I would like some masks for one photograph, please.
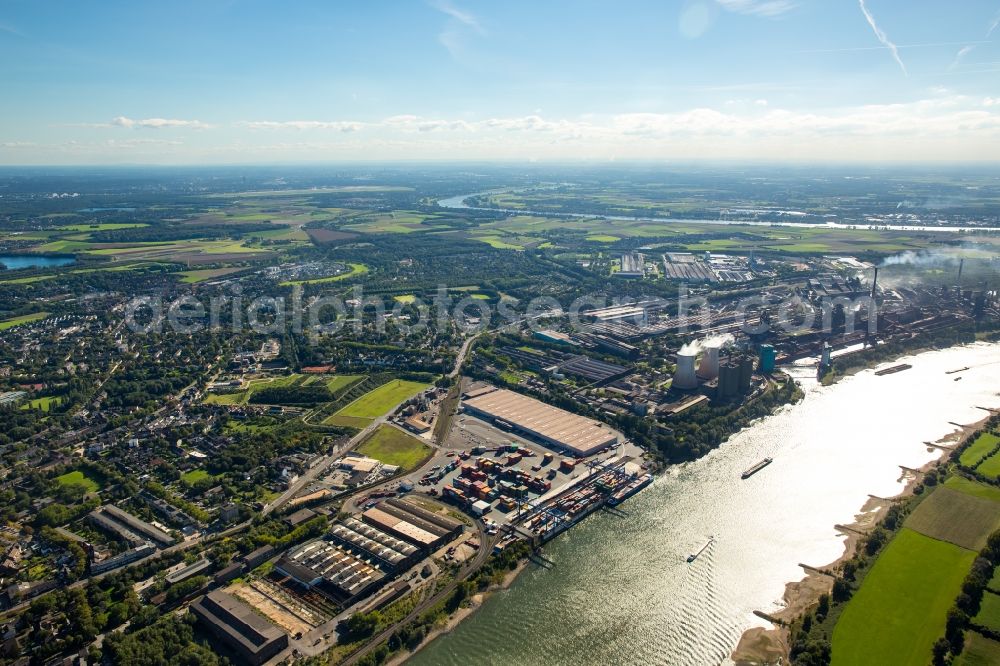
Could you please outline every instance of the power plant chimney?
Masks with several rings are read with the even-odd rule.
[[[876,297],[877,282],[878,272],[878,267],[876,266],[874,270],[873,283],[872,281],[871,297],[873,301]]]
[[[697,375],[703,379],[710,380],[717,378],[719,374],[719,367],[720,363],[719,356],[719,346],[711,346],[705,348],[701,361],[699,365]]]
[[[677,354],[677,365],[672,384],[673,387],[683,390],[691,390],[698,388],[698,380],[696,375],[695,366],[696,356],[695,352],[687,352],[683,350]]]
[[[964,264],[964,258],[961,258],[960,261],[957,279],[959,286],[961,285],[961,280]]]

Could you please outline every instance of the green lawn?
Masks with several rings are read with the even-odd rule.
[[[362,396],[339,411],[337,416],[357,417],[371,419],[381,417],[397,405],[430,386],[425,383],[395,379]]]
[[[180,480],[184,484],[189,486],[193,485],[202,480],[209,478],[215,478],[204,469],[196,469],[183,473]]]
[[[594,242],[611,243],[617,242],[622,239],[620,237],[616,236],[601,234],[594,234],[596,235],[587,236],[586,240]]]
[[[357,452],[363,455],[379,460],[384,463],[398,466],[406,470],[414,469],[425,458],[430,454],[432,449],[421,440],[393,426],[381,425],[375,432],[358,447]]]
[[[959,460],[960,464],[970,467],[974,467],[980,460],[992,451],[1000,442],[1000,438],[990,433],[983,433],[960,455]]]
[[[48,317],[50,313],[46,312],[39,312],[31,314],[0,321],[0,331],[5,330],[20,325],[37,321]]]
[[[934,642],[943,635],[947,611],[952,605],[977,553],[920,534],[904,527],[886,547],[856,593],[846,606],[834,629],[832,643],[832,664],[850,666],[882,666],[886,664],[925,666],[929,663]]]
[[[983,596],[979,612],[974,619],[975,623],[996,632],[1000,632],[1000,596],[990,592],[986,592]]]
[[[51,396],[42,397],[34,399],[25,404],[20,408],[25,409],[38,409],[44,412],[48,412],[53,405],[58,405],[61,399],[59,397]]]
[[[337,391],[355,382],[361,378],[361,375],[336,375],[331,378],[327,378],[326,385],[328,389],[332,393]]]
[[[81,470],[75,470],[54,478],[57,483],[64,486],[82,486],[88,492],[96,492],[100,489],[100,485],[93,479],[87,476]]]
[[[249,396],[249,391],[244,390],[231,393],[208,393],[205,397],[203,402],[206,404],[227,405],[234,405],[245,404]]]
[[[974,632],[966,632],[963,652],[952,662],[953,666],[994,666],[1000,663],[1000,643]]]

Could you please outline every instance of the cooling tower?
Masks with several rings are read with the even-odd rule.
[[[719,374],[719,347],[706,347],[698,368],[698,376],[704,379],[709,380],[717,378]]]
[[[682,352],[677,354],[677,367],[674,376],[672,386],[679,389],[686,390],[696,389],[698,386],[698,381],[695,370],[695,365],[696,357],[694,352]]]

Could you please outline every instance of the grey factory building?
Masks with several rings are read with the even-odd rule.
[[[288,646],[288,636],[276,626],[252,610],[249,606],[226,593],[219,591],[214,591],[192,602],[190,609],[202,624],[215,636],[240,657],[242,662],[258,666],[266,662]]]

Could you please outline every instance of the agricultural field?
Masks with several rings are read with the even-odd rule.
[[[934,490],[916,509],[907,519],[906,526],[929,537],[957,545],[970,550],[980,551],[985,545],[987,537],[1000,526],[1000,504],[987,498],[977,496],[948,487],[942,487]]]
[[[415,469],[432,451],[431,447],[419,439],[405,432],[394,426],[383,424],[355,450],[359,453],[381,461],[386,464],[398,466],[405,470]]]
[[[988,591],[983,595],[979,613],[973,618],[973,622],[994,632],[1000,633],[1000,596]]]
[[[55,481],[60,485],[65,486],[79,486],[85,489],[86,492],[97,492],[101,486],[97,481],[88,476],[82,470],[75,470],[56,477]]]
[[[885,548],[844,610],[835,627],[832,639],[832,664],[848,666],[882,666],[886,664],[924,666],[930,661],[932,645],[943,635],[947,612],[953,603],[977,553],[945,542],[936,540],[904,527]]]
[[[991,433],[983,433],[962,453],[959,459],[960,464],[970,467],[974,467],[987,455],[993,451],[1000,442],[1000,438]]]
[[[40,312],[0,321],[0,331],[9,329],[13,327],[34,322],[44,319],[49,316],[50,313],[46,312]]]
[[[975,632],[966,632],[963,652],[952,662],[953,666],[994,666],[1000,662],[1000,642],[985,637]]]
[[[92,232],[114,230],[141,228],[150,225],[143,223],[97,223],[95,224],[82,223],[61,226],[57,228],[60,231]]]
[[[382,416],[397,405],[429,387],[431,385],[425,383],[396,379],[385,384],[364,395],[339,411],[337,415],[368,419],[374,419]]]
[[[1000,504],[1000,488],[997,488],[970,480],[957,475],[951,477],[945,482],[944,487],[954,489],[970,495],[990,500]]]

